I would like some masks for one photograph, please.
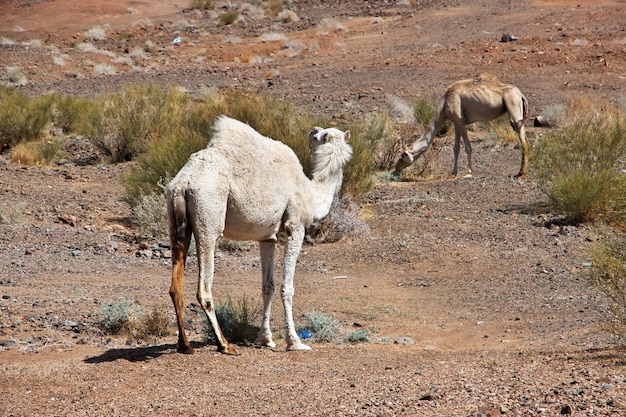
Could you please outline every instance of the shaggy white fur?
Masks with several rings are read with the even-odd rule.
[[[183,316],[183,294],[184,264],[192,233],[195,237],[199,264],[199,278],[197,298],[203,308],[216,335],[219,351],[230,354],[237,354],[237,350],[226,341],[216,319],[211,288],[214,272],[214,255],[217,240],[222,236],[235,240],[259,241],[262,265],[263,319],[256,344],[275,347],[270,328],[271,303],[275,292],[274,279],[274,252],[278,233],[285,232],[284,270],[281,291],[286,320],[286,336],[287,350],[310,350],[309,346],[302,343],[296,333],[292,315],[293,283],[296,262],[307,226],[327,215],[335,195],[339,192],[343,178],[343,168],[351,157],[352,149],[346,142],[351,134],[334,128],[324,129],[315,127],[308,136],[310,146],[315,152],[315,163],[312,179],[307,178],[295,153],[285,144],[263,136],[242,122],[223,116],[215,121],[213,138],[207,148],[192,155],[167,188],[167,204],[172,250],[172,281],[170,292],[176,311],[179,333],[178,352],[193,353],[185,334]]]

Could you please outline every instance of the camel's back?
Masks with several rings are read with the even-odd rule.
[[[253,174],[256,176],[262,173],[272,175],[284,175],[288,173],[294,175],[303,174],[302,165],[291,148],[281,142],[271,139],[260,134],[250,126],[237,120],[222,116],[216,122],[214,126],[215,133],[207,149],[208,151],[226,159],[233,173],[245,174],[255,170],[255,167],[263,167]]]

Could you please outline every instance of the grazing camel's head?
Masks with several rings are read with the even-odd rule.
[[[318,127],[314,127],[311,131],[308,136],[309,144],[310,149],[315,149],[321,145],[334,140],[339,139],[343,139],[343,141],[348,142],[350,138],[350,132],[346,131],[345,133],[338,129],[334,128],[329,128],[325,129]]]
[[[395,170],[396,174],[398,174],[407,167],[411,165],[415,159],[411,153],[407,150],[405,150],[401,155],[399,159],[396,164]]]

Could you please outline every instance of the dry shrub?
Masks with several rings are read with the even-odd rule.
[[[350,195],[346,195],[343,197],[334,199],[329,212],[327,216],[319,222],[311,226],[308,231],[309,238],[318,243],[329,243],[336,242],[344,237],[353,236],[361,236],[369,234],[370,230],[367,224],[361,216],[360,210],[358,206],[352,199]]]
[[[42,166],[50,164],[58,154],[61,148],[60,142],[55,140],[46,140],[48,141],[26,142],[20,143],[11,149],[11,162],[26,165],[35,165]]]
[[[592,247],[592,267],[589,279],[591,284],[605,295],[609,304],[609,309],[603,318],[600,329],[626,340],[626,253],[624,249],[626,242],[626,236],[618,234],[609,237],[605,237]]]
[[[623,223],[626,219],[626,177],[622,172],[626,159],[626,121],[620,109],[611,103],[591,100],[582,96],[568,105],[566,121],[562,127],[548,131],[535,147],[531,160],[537,177],[556,210],[564,214],[571,223],[605,221],[615,221]]]
[[[159,338],[171,335],[171,322],[168,314],[163,312],[163,310],[156,307],[154,307],[150,312],[143,315],[139,320],[137,327],[137,332],[140,337],[147,338]]]

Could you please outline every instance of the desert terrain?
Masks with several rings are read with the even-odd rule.
[[[619,340],[597,330],[608,301],[585,281],[590,248],[603,232],[597,225],[562,225],[530,172],[526,180],[515,179],[521,151],[511,144],[498,144],[474,133],[474,176],[451,178],[452,146],[450,138],[440,138],[434,178],[388,182],[382,174],[372,191],[357,201],[370,232],[331,243],[303,246],[296,270],[294,316],[315,310],[339,319],[346,329],[368,329],[370,342],[353,344],[312,343],[312,352],[286,352],[281,339],[276,350],[239,346],[240,356],[219,355],[197,319],[188,331],[197,351],[195,355],[176,354],[176,335],[148,341],[105,335],[98,326],[100,307],[122,296],[175,316],[169,296],[170,262],[159,241],[142,235],[132,226],[121,178],[129,169],[128,164],[83,164],[97,152],[86,138],[68,137],[64,149],[74,157],[67,163],[43,167],[11,164],[8,153],[0,154],[0,209],[14,213],[12,221],[0,222],[0,416],[142,416],[146,415],[387,416],[611,416],[626,415],[626,352]],[[33,96],[49,92],[88,97],[135,84],[176,85],[199,97],[212,89],[238,88],[276,95],[305,108],[332,116],[335,124],[384,112],[400,117],[399,108],[424,95],[441,94],[449,83],[487,71],[520,88],[531,102],[528,136],[532,142],[542,136],[542,128],[532,128],[532,118],[581,95],[623,103],[626,84],[626,2],[622,1],[334,1],[291,1],[285,14],[270,19],[246,2],[217,3],[216,11],[195,11],[187,1],[0,0],[0,77]],[[238,251],[217,254],[214,298],[247,295],[260,301],[260,259],[255,244]],[[185,286],[188,315],[195,300],[197,264],[191,256]],[[241,18],[233,25],[220,25],[217,14],[238,9]],[[275,299],[272,326],[278,334],[284,322],[280,300]],[[502,34],[511,34],[517,39],[502,43]],[[400,338],[410,338],[415,344],[393,343]]]

